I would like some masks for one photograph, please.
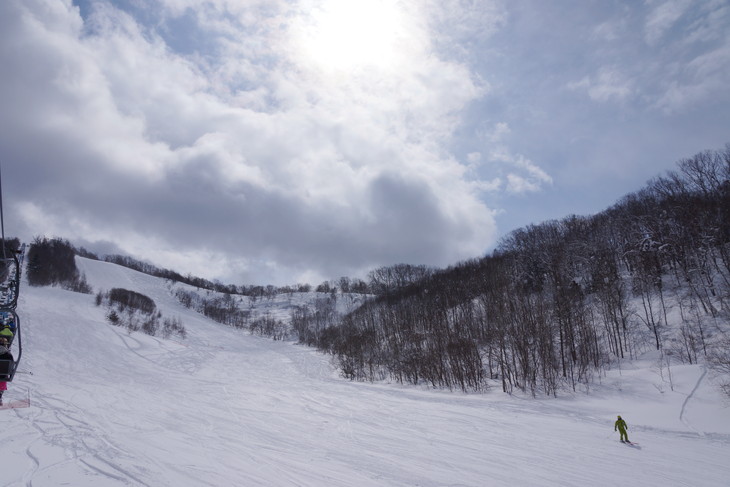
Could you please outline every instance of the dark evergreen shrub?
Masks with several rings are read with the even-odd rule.
[[[114,288],[109,291],[109,300],[110,304],[117,304],[120,309],[132,308],[132,309],[141,311],[146,314],[154,314],[156,307],[155,302],[147,296],[130,290],[119,288]]]
[[[74,257],[75,253],[74,249],[68,241],[59,239],[51,239],[36,237],[28,250],[27,261],[27,274],[29,286],[44,286],[58,284],[65,282],[74,282],[79,276]]]

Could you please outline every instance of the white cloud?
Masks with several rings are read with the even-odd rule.
[[[589,68],[593,72],[567,84],[569,90],[586,93],[592,100],[602,103],[631,102],[631,109],[657,109],[667,115],[698,103],[707,103],[711,97],[724,96],[722,86],[730,81],[728,54],[730,50],[730,35],[727,27],[730,20],[730,6],[725,2],[711,1],[699,3],[680,0],[648,2],[648,15],[634,20],[631,15],[625,14],[603,22],[592,30],[594,38],[597,42],[595,67]],[[622,42],[622,37],[632,38],[631,24],[643,20],[645,45],[641,43]]]
[[[620,18],[622,19],[605,21],[593,28],[592,35],[593,38],[605,42],[614,42],[620,40],[621,36],[624,35],[627,27],[626,23],[626,19]]]
[[[373,71],[350,66],[352,77],[313,70],[293,56],[291,16],[305,3],[165,2],[171,23],[175,16],[195,15],[198,29],[213,36],[213,50],[188,54],[173,51],[153,25],[142,25],[133,16],[105,3],[96,4],[83,24],[70,2],[57,3],[49,14],[41,0],[0,6],[14,29],[5,33],[23,48],[0,51],[2,64],[19,67],[0,82],[2,101],[14,100],[0,117],[4,126],[15,121],[16,143],[43,135],[44,146],[19,146],[24,172],[44,175],[23,180],[27,190],[18,194],[19,216],[33,234],[58,233],[67,238],[116,243],[119,249],[167,265],[185,265],[180,272],[200,271],[202,259],[217,262],[208,271],[219,273],[227,260],[243,279],[262,280],[318,275],[329,278],[388,263],[407,262],[443,265],[482,253],[494,238],[493,214],[478,198],[479,188],[464,177],[465,168],[444,150],[465,106],[484,94],[484,87],[465,65],[435,56],[430,48],[428,26],[415,3],[403,3],[403,55],[396,69],[386,64]],[[43,76],[33,76],[38,65],[25,61],[33,55],[42,60]],[[21,98],[15,84],[24,85]]]
[[[645,25],[645,38],[647,43],[651,45],[658,43],[668,30],[672,28],[676,23],[693,4],[693,0],[660,0],[648,2],[650,8],[652,8],[647,18]]]
[[[516,168],[523,169],[521,174],[511,172],[507,174],[507,183],[506,188],[507,192],[519,194],[539,191],[546,185],[552,184],[553,180],[547,173],[527,158],[521,155],[511,156],[509,160]]]
[[[507,175],[506,191],[510,193],[521,194],[538,191],[540,189],[540,185],[536,182],[516,174],[511,173]]]
[[[727,101],[730,97],[730,92],[726,89],[730,82],[730,34],[728,34],[722,43],[714,49],[708,50],[687,61],[681,68],[676,75],[669,79],[654,105],[666,113],[670,113],[680,110],[697,103]]]
[[[511,130],[507,122],[498,122],[494,127],[493,131],[487,135],[488,140],[492,142],[498,143],[502,141],[505,137],[511,133]]]
[[[540,191],[546,185],[552,184],[552,177],[536,164],[522,154],[516,153],[508,146],[507,138],[513,132],[507,122],[497,122],[491,130],[483,131],[482,138],[490,144],[490,150],[488,159],[492,164],[486,169],[499,174],[490,181],[479,184],[482,189],[490,191],[502,190],[509,194],[521,194]]]
[[[572,82],[568,84],[568,88],[574,90],[585,91],[592,100],[600,102],[623,101],[632,95],[634,91],[632,80],[628,79],[617,67],[609,67],[605,66],[600,68],[599,72],[594,76],[587,76],[576,82]]]
[[[486,203],[505,207],[500,220],[515,226],[514,213],[522,212],[526,222],[577,204],[565,188],[583,191],[580,213],[595,193],[614,191],[604,176],[638,185],[670,164],[674,157],[723,144],[729,79],[728,2],[711,0],[697,4],[659,2],[564,6],[548,2],[377,0],[353,29],[339,29],[336,14],[341,4],[328,3],[333,18],[312,16],[325,0],[163,0],[84,2],[79,10],[69,0],[0,2],[0,156],[9,163],[7,199],[21,206],[28,236],[60,231],[64,237],[115,242],[121,250],[144,253],[163,265],[212,261],[217,274],[227,260],[235,281],[295,280],[300,276],[329,278],[397,261],[438,265],[481,254],[495,240],[495,214]],[[300,41],[312,34],[313,21],[335,23],[326,31],[357,55],[315,44],[303,50]],[[378,42],[366,42],[370,33],[384,35]],[[18,225],[18,215],[10,214],[8,223]],[[531,203],[508,209],[511,201]],[[344,24],[355,20],[342,10]],[[590,190],[600,179],[601,191]]]

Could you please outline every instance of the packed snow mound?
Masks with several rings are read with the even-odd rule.
[[[616,486],[727,486],[730,475],[730,410],[702,366],[673,366],[670,374],[651,357],[611,372],[589,390],[553,399],[503,395],[497,386],[485,394],[466,394],[387,384],[353,383],[340,378],[327,357],[294,343],[264,339],[212,322],[178,303],[165,281],[109,263],[78,258],[80,268],[95,291],[121,287],[150,296],[165,316],[179,316],[188,332],[188,338],[166,340],[108,325],[103,307],[96,307],[94,297],[52,287],[32,288],[23,283],[18,309],[22,321],[24,352],[18,376],[10,386],[5,399],[31,398],[31,407],[0,411],[1,486],[277,486]],[[627,421],[633,446],[621,444],[613,424],[618,413]]]

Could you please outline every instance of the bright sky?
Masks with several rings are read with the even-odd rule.
[[[489,252],[501,237],[518,227],[575,214],[595,214],[700,150],[723,148],[730,139],[730,5],[724,0],[569,1],[303,0],[155,0],[85,1],[7,0],[0,3],[0,143],[6,236],[62,236],[93,251],[125,253],[182,272],[231,283],[288,284],[363,275],[377,266],[401,263],[444,266]]]

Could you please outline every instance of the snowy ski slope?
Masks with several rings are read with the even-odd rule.
[[[0,486],[349,486],[730,486],[730,408],[713,386],[712,377],[699,366],[672,367],[673,392],[650,357],[611,373],[587,392],[551,399],[504,395],[497,386],[487,394],[464,394],[387,384],[353,383],[339,378],[326,357],[296,344],[260,338],[215,323],[179,305],[163,281],[113,264],[78,258],[79,266],[95,290],[123,287],[152,297],[165,316],[180,317],[189,334],[186,340],[164,340],[110,326],[92,297],[53,288],[30,288],[23,282],[18,309],[24,328],[24,359],[5,399],[31,397],[31,408],[0,410]],[[618,413],[627,420],[634,448],[620,443],[612,425]]]

